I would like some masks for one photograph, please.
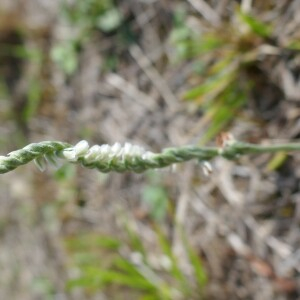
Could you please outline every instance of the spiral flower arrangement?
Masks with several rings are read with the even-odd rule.
[[[21,149],[11,152],[5,156],[0,156],[0,173],[6,173],[15,169],[20,166],[28,163],[33,160],[39,169],[43,171],[47,163],[57,165],[59,160],[65,160],[72,163],[77,163],[87,168],[96,169],[102,172],[108,172],[112,171],[121,172],[127,171],[142,172],[148,169],[155,169],[162,168],[193,159],[197,159],[208,173],[212,170],[208,162],[216,156],[221,156],[227,159],[234,159],[241,155],[265,153],[271,153],[281,151],[300,151],[300,144],[296,143],[265,145],[261,145],[239,142],[231,137],[224,140],[216,147],[208,147],[188,146],[169,148],[165,148],[159,153],[155,153],[144,149],[143,147],[126,143],[122,146],[120,143],[89,146],[88,142],[84,140],[74,145],[58,141],[47,141],[30,144]]]

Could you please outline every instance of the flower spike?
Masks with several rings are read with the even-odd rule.
[[[87,168],[95,168],[102,172],[108,172],[113,171],[122,172],[127,171],[142,172],[148,169],[154,169],[163,168],[174,164],[196,159],[201,162],[205,173],[211,174],[211,166],[208,162],[216,156],[221,156],[227,159],[234,159],[241,155],[267,153],[274,153],[280,151],[300,151],[300,144],[296,143],[265,145],[261,145],[239,142],[231,138],[222,148],[218,147],[208,147],[188,146],[169,148],[164,149],[159,153],[155,153],[146,150],[142,147],[126,143],[122,146],[120,143],[116,143],[111,146],[106,144],[102,145],[94,145],[91,148],[86,140],[81,141],[74,146],[60,141],[47,141],[30,144],[21,149],[11,152],[5,156],[0,156],[0,173],[6,173],[34,160],[40,170],[44,170],[46,162],[56,165],[59,159],[68,161],[74,163],[78,163]]]

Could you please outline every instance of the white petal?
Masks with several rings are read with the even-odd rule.
[[[122,158],[123,156],[124,150],[122,146],[119,151],[117,151],[119,152],[115,154],[115,157]]]
[[[124,152],[123,155],[128,156],[126,155],[131,155],[132,148],[133,148],[132,144],[128,143],[125,143],[124,147],[123,148]]]
[[[115,143],[111,148],[111,150],[112,154],[116,156],[120,151],[122,147],[120,143]]]
[[[86,154],[89,149],[89,145],[87,141],[83,140],[79,142],[74,146],[74,150],[75,152],[77,157]]]
[[[106,160],[108,158],[111,148],[109,145],[105,144],[100,146],[98,157],[97,155],[96,159],[99,160]]]
[[[74,150],[75,149],[64,149],[62,153],[64,157],[68,160],[72,161],[76,161],[77,159],[76,154]]]
[[[134,145],[133,151],[135,156],[142,156],[145,152],[144,148],[140,146],[136,145],[135,147]]]
[[[90,148],[85,156],[85,158],[94,159],[101,153],[101,147],[99,145],[95,145]]]
[[[6,160],[8,158],[5,156],[0,156],[0,163]]]
[[[95,145],[91,147],[88,152],[84,157],[86,161],[87,163],[88,161],[88,163],[93,161],[96,160],[97,156],[99,156],[101,153],[101,147],[99,145]]]

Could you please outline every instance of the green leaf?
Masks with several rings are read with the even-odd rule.
[[[182,229],[181,231],[181,235],[183,244],[187,250],[188,256],[194,271],[194,275],[200,290],[201,292],[207,283],[208,279],[200,258],[196,251],[193,249],[188,240],[187,237],[183,231]]]
[[[25,121],[29,121],[34,115],[37,111],[41,99],[42,93],[42,89],[41,82],[38,78],[34,78],[30,81],[29,85],[28,96],[28,100],[22,116]]]
[[[225,44],[224,40],[216,34],[207,34],[202,37],[201,36],[198,38],[194,38],[190,46],[191,48],[191,52],[193,56],[208,53],[217,49],[218,49]]]
[[[287,48],[293,50],[300,50],[300,41],[292,41],[288,44]]]
[[[272,33],[272,29],[269,25],[265,24],[252,16],[241,11],[240,12],[239,10],[238,15],[240,18],[240,20],[244,22],[249,28],[252,32],[261,37],[266,38],[270,37]]]
[[[268,163],[266,169],[269,171],[273,171],[279,168],[285,162],[288,157],[287,153],[282,151],[277,153],[276,153]]]
[[[68,282],[68,288],[74,288],[80,286],[88,288],[93,288],[102,289],[111,285],[115,285],[137,289],[145,291],[155,291],[157,288],[139,274],[137,273],[136,275],[124,273],[111,269],[104,269],[90,265],[82,269],[83,274],[80,278],[73,279]]]
[[[237,111],[246,103],[246,97],[245,92],[238,87],[234,81],[219,95],[215,101],[206,106],[206,114],[211,118],[211,124],[209,128],[202,137],[199,144],[204,144],[212,138],[216,136],[220,131],[224,130],[224,127],[230,123],[235,117],[236,119]]]
[[[189,286],[186,278],[182,271],[181,271],[177,261],[177,259],[174,255],[172,249],[171,244],[162,232],[160,228],[156,225],[156,231],[158,238],[159,244],[163,251],[166,256],[170,259],[172,264],[171,267],[171,274],[176,280],[177,278],[179,285],[180,283],[181,288],[185,293],[189,291]]]
[[[234,69],[233,71],[223,72],[212,77],[207,80],[202,84],[192,89],[185,93],[184,98],[184,99],[188,100],[192,100],[199,97],[204,96],[210,93],[216,93],[216,91],[220,92],[228,86],[235,77],[236,73]]]
[[[70,237],[66,239],[66,243],[67,247],[73,251],[81,251],[88,250],[92,248],[103,248],[111,250],[116,250],[120,247],[121,243],[120,241],[115,238],[108,236],[100,235],[96,233],[88,233],[86,234],[82,234],[74,237]]]

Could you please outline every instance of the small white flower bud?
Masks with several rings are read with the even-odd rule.
[[[89,149],[89,145],[87,141],[83,140],[79,142],[74,146],[74,149],[76,157],[82,156],[87,153]]]
[[[108,159],[111,149],[111,147],[107,144],[105,144],[100,146],[99,154],[96,159],[99,160],[104,160]]]
[[[121,159],[123,157],[124,151],[123,147],[121,145],[120,151],[119,149],[118,153],[115,154],[115,158],[116,157]]]
[[[143,148],[137,145],[134,145],[132,148],[132,155],[135,156],[142,156],[145,151]]]
[[[118,155],[118,154],[120,151],[122,147],[120,143],[115,143],[111,148],[111,150],[113,154],[114,155]]]
[[[142,155],[142,159],[147,160],[153,159],[152,158],[154,154],[153,152],[148,151],[146,152]]]
[[[71,161],[75,161],[80,157],[87,153],[89,146],[88,142],[84,140],[83,140],[79,142],[73,147],[71,148],[64,149],[62,153],[65,158]]]
[[[101,153],[101,147],[99,145],[95,145],[93,146],[89,149],[87,153],[84,157],[85,161],[88,163],[92,162],[92,161],[96,160],[97,156],[99,156]]]
[[[76,158],[76,154],[73,148],[67,148],[69,149],[64,149],[62,153],[62,154],[67,160],[72,161],[76,161],[77,157]]]
[[[126,156],[130,156],[131,154],[132,148],[133,148],[132,144],[128,143],[125,143],[124,147],[123,148],[124,152],[123,155]]]
[[[122,147],[120,143],[115,143],[114,145],[110,146],[110,150],[109,157],[112,159],[116,157],[119,157],[119,152],[121,151]]]

